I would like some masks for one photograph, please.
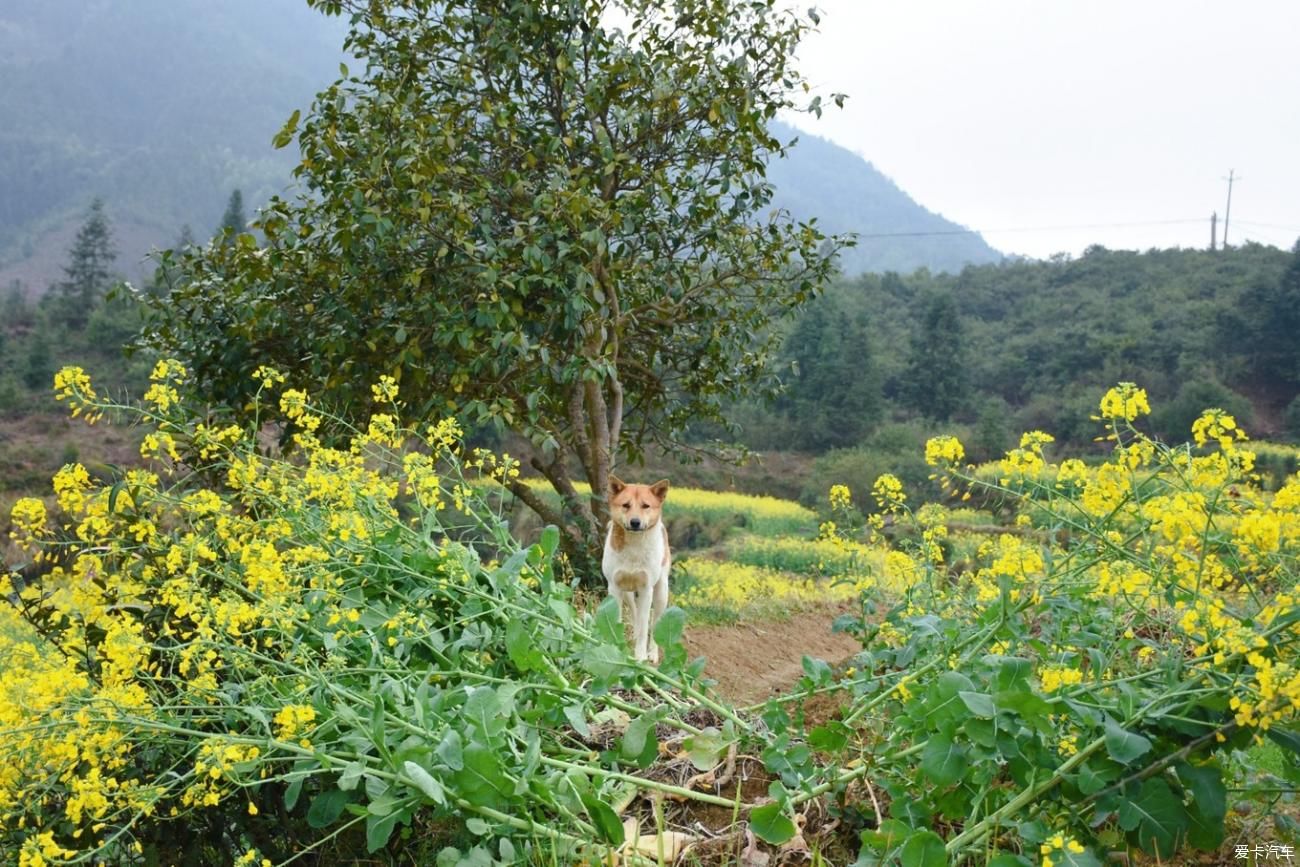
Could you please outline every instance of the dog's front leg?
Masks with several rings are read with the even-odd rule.
[[[634,610],[635,660],[642,661],[648,659],[648,648],[650,624],[653,602],[652,598],[653,588],[646,586],[634,594],[635,601]]]

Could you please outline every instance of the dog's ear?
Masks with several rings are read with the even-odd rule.
[[[665,501],[669,486],[669,479],[663,479],[651,485],[651,492],[661,503]]]
[[[609,475],[609,488],[611,495],[616,496],[622,492],[627,486],[624,482],[612,474]]]

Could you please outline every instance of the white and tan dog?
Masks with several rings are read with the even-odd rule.
[[[668,604],[671,557],[667,531],[662,519],[662,508],[670,484],[666,478],[652,485],[628,484],[611,475],[609,492],[611,517],[602,560],[602,570],[607,580],[609,594],[619,600],[620,620],[623,602],[630,604],[634,633],[634,651],[636,660],[658,661],[658,648],[653,640],[652,629]]]

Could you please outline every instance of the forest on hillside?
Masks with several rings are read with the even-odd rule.
[[[1252,244],[1218,251],[1188,250],[1114,251],[1094,247],[1080,257],[969,266],[954,274],[918,270],[840,278],[779,327],[782,336],[773,367],[782,387],[776,399],[738,401],[727,410],[728,426],[697,425],[694,435],[702,447],[731,442],[764,456],[787,452],[816,460],[795,462],[803,470],[785,477],[743,466],[729,476],[742,489],[816,500],[834,477],[867,482],[881,472],[894,471],[915,487],[925,487],[927,473],[916,446],[938,430],[959,432],[977,461],[998,458],[1025,430],[1049,430],[1062,454],[1092,454],[1096,396],[1116,381],[1135,381],[1149,390],[1158,406],[1149,423],[1153,434],[1177,442],[1206,406],[1223,406],[1259,437],[1300,443],[1300,320],[1300,254]],[[111,219],[103,212],[90,213],[65,267],[65,276],[37,303],[10,289],[0,303],[0,417],[11,422],[57,408],[48,395],[52,373],[67,362],[95,368],[112,388],[138,389],[145,381],[150,354],[125,357],[146,319],[142,299],[165,297],[174,275],[164,268],[136,292],[111,291],[115,282]],[[237,190],[212,244],[229,244],[247,220]],[[41,478],[30,461],[14,454],[6,481]],[[502,442],[502,431],[486,426],[476,434],[485,443]],[[56,462],[63,453],[51,449],[42,463]]]
[[[1300,256],[1269,247],[1250,245],[1223,251],[1155,250],[1142,253],[1091,248],[1081,257],[966,267],[959,274],[885,273],[838,281],[792,321],[784,345],[786,393],[774,407],[787,423],[777,427],[751,424],[743,436],[755,448],[800,448],[818,451],[857,443],[885,422],[916,419],[981,428],[984,452],[999,450],[1014,432],[1053,425],[1057,438],[1075,448],[1087,448],[1094,391],[1118,380],[1139,381],[1169,407],[1153,420],[1156,433],[1171,439],[1184,433],[1191,408],[1207,401],[1233,408],[1266,436],[1297,436],[1300,348],[1294,339],[1300,292]]]

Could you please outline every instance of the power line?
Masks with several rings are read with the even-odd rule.
[[[925,237],[923,236],[945,236],[975,234],[989,234],[1023,232],[1058,231],[1063,230],[1123,228],[1198,223],[1204,223],[1204,218],[1171,220],[1063,225],[1027,227],[1017,227],[997,229],[968,229],[908,232],[870,233],[858,233],[857,238]]]
[[[1291,232],[1300,233],[1300,227],[1286,226],[1275,224],[1243,220],[1239,219],[1239,224],[1258,227],[1277,229]]]

